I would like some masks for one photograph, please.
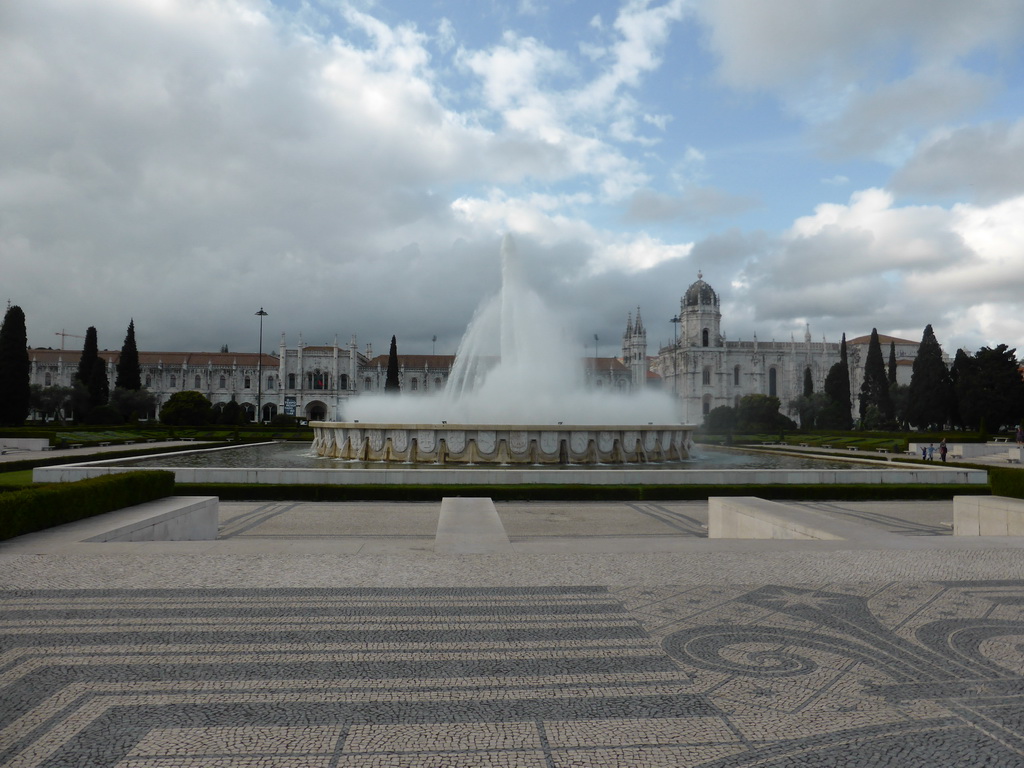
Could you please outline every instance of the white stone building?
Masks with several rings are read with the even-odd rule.
[[[706,414],[718,406],[737,406],[744,395],[760,394],[778,397],[786,414],[789,403],[803,395],[804,371],[810,369],[814,392],[822,392],[829,369],[840,359],[840,342],[813,341],[808,326],[801,341],[760,341],[756,335],[749,341],[726,339],[721,327],[720,298],[699,273],[698,280],[690,285],[682,297],[677,318],[678,334],[672,344],[659,349],[651,367],[662,377],[664,389],[680,399],[682,416],[686,423],[701,424]],[[846,340],[851,379],[852,409],[855,419],[858,413],[858,398],[871,335]],[[908,385],[919,342],[879,335],[883,357],[888,364],[890,342],[895,342],[897,355],[897,382]],[[635,328],[627,326],[627,335],[635,333]]]

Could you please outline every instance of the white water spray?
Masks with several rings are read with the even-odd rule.
[[[504,236],[501,248],[502,285],[498,294],[485,300],[478,308],[461,341],[446,388],[441,392],[392,395],[360,395],[349,403],[344,419],[365,422],[412,424],[577,424],[671,424],[679,421],[672,399],[663,393],[647,390],[631,393],[616,393],[587,388],[578,344],[572,343],[562,317],[545,305],[538,295],[526,284],[511,235]]]

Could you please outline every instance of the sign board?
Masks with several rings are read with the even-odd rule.
[[[296,416],[296,396],[285,396],[284,401],[284,414],[290,416]]]

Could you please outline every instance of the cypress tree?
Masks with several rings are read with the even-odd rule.
[[[913,365],[911,381],[909,387],[906,419],[918,429],[923,430],[933,427],[940,427],[952,416],[955,402],[950,375],[942,358],[942,351],[930,324],[925,329]]]
[[[813,382],[811,370],[809,367],[805,367],[803,381],[803,396],[809,398],[813,395]]]
[[[27,347],[27,332],[24,312],[18,305],[12,305],[7,310],[0,331],[0,426],[19,426],[23,425],[29,413],[31,391],[29,381],[30,365]]]
[[[385,392],[388,393],[392,392],[396,393],[400,392],[399,372],[396,337],[393,335],[391,340],[385,386]]]
[[[83,351],[81,356],[76,374],[75,379],[87,387],[91,379],[93,370],[99,358],[98,353],[98,347],[97,332],[95,327],[90,326],[87,330],[84,343]]]
[[[135,336],[134,321],[131,319],[123,344],[117,366],[117,372],[114,386],[121,389],[137,391],[142,388],[141,377],[141,372]]]
[[[109,378],[107,374],[105,359],[99,358],[97,364],[93,366],[92,372],[88,383],[89,401],[90,410],[99,406],[107,405],[109,398]]]
[[[851,400],[849,372],[846,338],[844,332],[840,349],[840,360],[831,367],[825,381],[824,391],[828,401],[825,411],[819,421],[819,427],[843,430],[852,429]]]
[[[893,410],[889,390],[889,385],[877,330],[873,328],[871,333],[864,371],[864,375],[859,398],[859,411],[861,420],[869,428],[879,428],[891,426],[893,419]]]
[[[891,387],[897,384],[897,363],[895,342],[891,340],[890,345],[888,365],[888,382]]]

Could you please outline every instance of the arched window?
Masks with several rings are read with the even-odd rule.
[[[704,398],[702,405],[702,411],[703,415],[707,416],[710,412],[711,408],[711,402],[710,398]]]
[[[709,347],[709,331],[706,327],[702,332],[702,347]]]
[[[197,390],[201,389],[201,377],[200,375],[196,375],[194,381],[194,388]]]
[[[145,378],[145,382],[144,386],[148,388],[152,386],[152,380],[151,375],[147,375]]]
[[[436,389],[440,389],[442,385],[442,378],[439,377],[435,378],[434,383]]]
[[[364,389],[366,390],[370,390],[372,386],[372,381],[371,377],[365,377],[364,380]]]
[[[603,382],[600,378],[595,381],[595,387],[600,388],[603,386]]]
[[[340,374],[340,389],[344,390],[348,390],[348,374]]]
[[[411,380],[411,390],[415,391],[418,390],[418,385],[419,383],[417,378],[413,377]]]
[[[288,389],[295,389],[296,385],[296,375],[293,373],[288,373]]]
[[[177,384],[176,374],[171,374],[169,378],[169,387],[173,389],[174,388],[176,388]]]
[[[704,368],[702,372],[702,381],[703,385],[707,386],[711,384],[711,368]]]
[[[250,389],[251,387],[251,377],[249,376],[245,376],[244,379],[244,388],[246,389]]]
[[[773,367],[769,371],[769,395],[773,397],[777,397],[777,369]]]
[[[734,398],[734,405],[733,407],[738,409],[740,405],[741,399],[742,398],[738,395],[737,394]]]
[[[329,379],[327,374],[317,369],[312,373],[308,374],[309,388],[316,390],[323,390],[327,388]]]
[[[219,388],[222,389],[226,389],[227,386],[226,377],[225,375],[221,375],[219,378]]]
[[[269,391],[274,389],[274,377],[272,376],[268,376],[267,379],[266,387]]]
[[[740,386],[740,366],[736,365],[733,372],[734,386]]]
[[[52,386],[52,377],[51,373],[47,372],[44,377],[44,386]]]

